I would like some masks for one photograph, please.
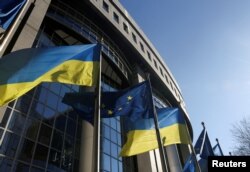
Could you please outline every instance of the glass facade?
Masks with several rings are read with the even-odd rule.
[[[79,150],[81,126],[81,120],[75,112],[68,106],[61,102],[62,98],[66,92],[74,92],[78,91],[78,87],[71,85],[52,83],[45,83],[40,85],[17,100],[8,105],[4,114],[0,114],[3,118],[1,122],[1,128],[0,167],[0,171],[28,171],[29,168],[32,171],[75,171],[78,169],[79,161]]]
[[[10,103],[5,107],[0,107],[0,171],[9,172],[9,171],[52,172],[78,172],[80,167],[80,158],[81,138],[83,130],[82,118],[69,106],[62,103],[62,99],[65,93],[81,91],[79,86],[55,83],[43,83],[27,93],[20,98]],[[121,55],[111,47],[104,34],[93,25],[80,14],[67,7],[62,8],[52,4],[47,13],[33,47],[45,47],[59,45],[67,45],[89,43],[96,43],[98,40],[98,33],[104,36],[103,48],[102,79],[102,91],[115,91],[127,87],[129,82],[132,78],[131,70],[122,59]],[[123,120],[117,116],[116,118],[103,118],[101,121],[101,156],[100,171],[105,172],[130,172],[137,171],[137,166],[136,157],[124,158],[118,157],[123,144],[126,139],[126,133],[122,132]],[[153,99],[157,108],[168,106],[155,95]],[[70,12],[71,15],[67,15],[66,11]]]

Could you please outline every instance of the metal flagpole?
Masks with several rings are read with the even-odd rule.
[[[191,148],[191,155],[195,157],[195,163],[198,168],[198,172],[201,172],[201,168],[200,167],[197,159],[195,150],[192,143],[191,136],[189,130],[187,126],[186,120],[185,119],[185,123],[188,135],[189,140],[189,144]],[[178,107],[183,113],[184,113],[184,112],[181,107],[180,103],[179,102]]]
[[[162,139],[161,138],[159,129],[158,118],[155,107],[153,102],[153,98],[151,85],[150,78],[149,74],[147,74],[147,79],[149,82],[150,87],[151,99],[153,107],[153,111],[154,119],[155,128],[157,139],[159,150],[161,160],[162,168],[163,172],[168,172],[167,165],[166,154],[165,156],[164,148],[162,143]]]
[[[94,123],[93,148],[92,166],[92,172],[99,172],[100,170],[100,114],[101,116],[100,112],[101,96],[101,70],[102,62],[101,47],[100,49],[100,56],[99,67],[98,80],[97,85],[95,91],[95,104],[94,119]],[[101,46],[101,44],[102,43],[97,43],[100,44],[100,45],[97,46]]]

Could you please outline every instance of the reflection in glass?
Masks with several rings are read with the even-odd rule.
[[[14,111],[11,118],[8,128],[10,130],[20,135],[22,131],[22,129],[24,126],[25,120],[25,116],[24,116],[18,112],[16,112]]]
[[[36,140],[37,134],[38,136],[38,131],[40,124],[41,123],[37,120],[29,118],[26,122],[25,126],[25,130],[24,135],[26,132],[26,137],[32,139],[32,140]]]
[[[107,154],[110,155],[110,141],[104,138],[102,138],[102,142],[101,147],[102,151]]]
[[[35,146],[34,142],[30,141],[26,139],[24,139],[21,145],[21,149],[19,150],[21,150],[19,154],[19,158],[18,156],[19,160],[21,160],[27,162],[31,162],[32,156],[32,155],[34,152],[34,146]]]
[[[41,143],[46,144],[44,145],[49,145],[52,132],[52,128],[44,124],[42,124],[40,130],[38,141]]]
[[[3,140],[2,144],[0,148],[0,154],[2,154],[13,158],[15,155],[18,145],[19,141],[20,141],[20,137],[17,135],[12,133],[6,132],[4,137]]]
[[[19,161],[16,165],[16,171],[19,172],[24,172],[29,171],[29,166],[20,162]]]
[[[72,137],[76,136],[75,135],[76,129],[76,123],[72,120],[68,118],[67,123],[67,129],[66,130],[67,134],[71,136]]]
[[[56,130],[54,130],[54,132],[52,142],[52,147],[56,149],[61,151],[63,143],[63,133],[60,132]]]
[[[101,166],[103,170],[110,171],[111,167],[110,169],[110,159],[111,161],[110,157],[105,154],[102,154],[101,159]]]
[[[63,169],[70,171],[71,171],[73,163],[73,147],[74,143],[72,139],[70,137],[66,137],[64,143],[64,148],[62,152],[62,165]]]
[[[111,156],[115,157],[113,158],[118,158],[118,149],[116,144],[111,143]]]
[[[117,172],[118,172],[118,161],[116,159],[112,158],[111,157],[111,161],[112,171]]]
[[[61,115],[56,118],[55,127],[60,130],[64,132],[66,124],[66,117],[63,115]]]
[[[45,168],[46,164],[47,157],[48,153],[48,148],[39,144],[37,144],[37,145],[34,157],[33,164],[34,164],[41,167]]]
[[[11,171],[12,163],[14,163],[10,160],[6,158],[2,157],[0,157],[0,171],[3,172],[7,172]]]
[[[49,160],[48,169],[53,170],[51,171],[58,169],[56,168],[60,168],[61,154],[59,151],[52,150],[50,151]]]

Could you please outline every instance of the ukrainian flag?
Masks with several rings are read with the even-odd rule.
[[[21,96],[42,82],[57,82],[71,84],[90,86],[96,85],[98,76],[99,65],[100,57],[100,45],[92,44],[86,45],[64,46],[46,48],[32,48],[20,50],[9,54],[5,56],[0,59],[0,106],[1,106]]]
[[[158,144],[156,134],[154,122],[152,118],[146,119],[147,118],[142,118],[134,122],[127,118],[124,127],[128,131],[127,136],[127,141],[123,147],[120,154],[122,156],[130,156],[142,153],[158,148]],[[187,128],[182,112],[177,108],[163,108],[157,110],[159,127],[160,129],[160,134],[163,141],[163,145],[165,146],[173,144],[190,144],[189,139]]]

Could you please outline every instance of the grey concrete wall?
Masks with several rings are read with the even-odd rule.
[[[28,48],[32,46],[34,41],[36,37],[40,27],[48,8],[51,1],[52,0],[38,0],[34,2],[34,7],[28,19],[20,33],[12,50],[13,51],[25,48]]]

